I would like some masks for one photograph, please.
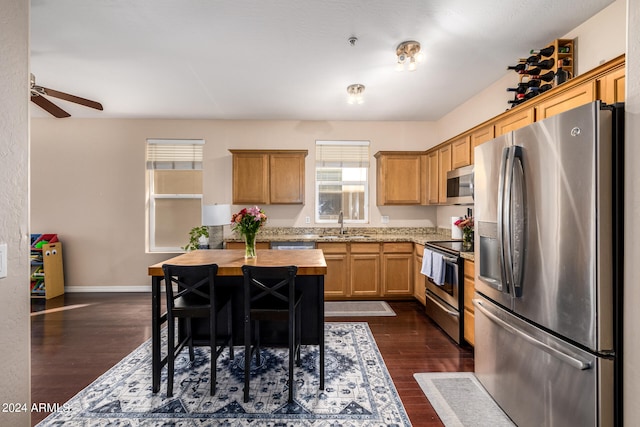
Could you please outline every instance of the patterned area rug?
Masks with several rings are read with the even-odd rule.
[[[151,393],[151,341],[146,342],[89,386],[41,422],[38,426],[226,426],[411,426],[368,325],[360,322],[326,322],[325,327],[325,390],[318,390],[318,346],[302,347],[302,365],[295,370],[295,403],[287,404],[288,350],[274,348],[262,349],[262,362],[259,367],[252,362],[250,403],[243,403],[243,379],[244,353],[241,347],[236,347],[235,360],[230,360],[226,349],[218,361],[218,389],[215,396],[209,396],[209,350],[205,347],[198,348],[194,363],[190,364],[187,349],[182,351],[177,361],[173,398],[166,398],[166,367],[163,371],[160,393]]]
[[[473,373],[463,372],[455,373],[418,373],[413,375],[443,423],[447,427],[515,427],[514,423],[509,419],[476,378]]]
[[[325,317],[340,317],[344,316],[348,317],[357,316],[396,316],[396,314],[386,301],[325,301]]]

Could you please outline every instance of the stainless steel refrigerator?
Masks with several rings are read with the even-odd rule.
[[[475,298],[475,373],[482,384],[517,426],[617,426],[621,410],[621,380],[622,217],[622,105],[604,106],[598,101],[560,114],[499,137],[475,148]]]

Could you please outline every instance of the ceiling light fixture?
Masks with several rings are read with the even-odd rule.
[[[397,64],[396,68],[399,72],[404,70],[404,65],[406,62],[408,71],[415,71],[417,67],[417,63],[423,61],[425,55],[420,50],[420,43],[416,41],[404,41],[398,45],[396,49],[397,59]]]
[[[364,102],[362,93],[363,94],[365,86],[361,84],[352,84],[347,87],[348,98],[347,102],[350,104],[361,104]]]

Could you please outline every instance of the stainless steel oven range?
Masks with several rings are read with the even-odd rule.
[[[464,330],[462,309],[464,302],[463,288],[464,266],[463,260],[460,255],[462,248],[462,241],[435,241],[426,243],[424,257],[431,256],[433,269],[439,268],[440,273],[426,274],[427,278],[426,282],[426,314],[433,320],[458,344],[464,344]]]

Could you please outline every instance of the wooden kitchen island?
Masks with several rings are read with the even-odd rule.
[[[198,250],[186,253],[148,267],[148,273],[152,279],[152,358],[153,392],[159,392],[161,368],[166,364],[166,357],[162,357],[161,346],[161,326],[167,319],[166,313],[161,314],[162,300],[163,264],[188,265],[217,264],[216,286],[223,286],[233,290],[233,313],[234,345],[243,345],[244,316],[243,299],[243,277],[241,267],[245,265],[266,266],[275,266],[296,265],[298,269],[296,279],[296,287],[303,291],[302,309],[303,313],[301,339],[302,344],[319,346],[319,365],[320,388],[324,390],[324,276],[328,270],[322,250],[315,249],[303,250],[257,250],[257,257],[249,260],[244,258],[244,250],[215,250]],[[269,335],[260,338],[265,345],[273,344],[280,345],[286,342],[286,327],[274,324],[272,328],[267,326],[262,330],[271,331]],[[194,340],[196,344],[206,345],[208,339],[206,325],[194,327]],[[226,330],[226,324],[222,320],[218,325],[221,331]]]

